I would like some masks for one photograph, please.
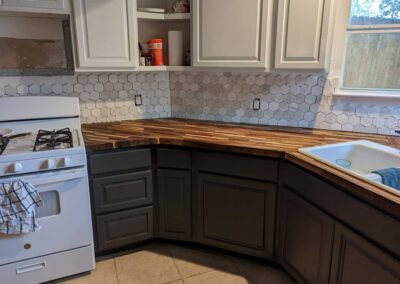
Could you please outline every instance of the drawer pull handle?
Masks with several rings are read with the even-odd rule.
[[[46,262],[42,262],[42,263],[33,264],[28,266],[17,268],[16,271],[17,274],[22,274],[31,272],[39,270],[46,268]]]

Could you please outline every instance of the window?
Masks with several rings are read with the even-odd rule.
[[[346,32],[346,44],[344,52],[344,61],[342,67],[341,90],[353,92],[388,93],[394,93],[400,95],[400,0],[349,0],[349,14]]]

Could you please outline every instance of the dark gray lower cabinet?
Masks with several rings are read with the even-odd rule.
[[[330,284],[352,284],[356,283],[371,284],[375,284],[379,283],[386,284],[396,284],[400,283],[400,261],[394,258],[379,248],[359,236],[350,230],[337,223],[335,231],[334,253],[333,254],[331,276]]]
[[[163,148],[156,151],[144,149],[92,154],[91,160],[92,199],[94,203],[94,220],[96,239],[96,253],[103,254],[113,250],[122,249],[139,242],[153,238],[153,188],[152,161],[156,162],[158,188],[155,194],[156,234],[163,238],[196,242],[265,259],[278,260],[281,265],[298,283],[333,284],[389,284],[400,283],[400,221],[375,208],[370,204],[356,198],[335,185],[290,163],[282,164],[277,159],[185,149],[171,149]],[[279,212],[277,224],[277,234],[275,234],[276,201],[279,184],[285,185],[279,188]],[[281,174],[277,165],[283,165]]]
[[[272,258],[273,252],[275,217],[275,209],[276,185],[265,182],[256,181],[239,178],[235,178],[211,174],[201,173],[197,175],[197,191],[196,196],[198,204],[197,236],[197,240],[202,243],[242,253],[265,258]]]
[[[386,284],[400,283],[400,261],[387,252],[354,232],[312,205],[296,194],[285,188],[282,192],[279,218],[278,249],[278,259],[283,268],[288,272],[300,283],[316,283],[321,284],[325,283],[336,284],[375,284],[379,283]]]
[[[329,278],[332,248],[335,224],[334,220],[299,197],[287,189],[283,189],[281,197],[281,201],[279,229],[278,258],[282,266],[300,283],[310,283],[321,284],[329,282]]]
[[[133,244],[137,242],[149,239],[153,237],[153,206],[143,208],[124,211],[105,215],[96,216],[97,226],[97,236],[98,242],[97,247],[97,251],[104,251],[126,246]]]
[[[191,172],[182,170],[158,170],[158,183],[159,205],[159,232],[161,237],[179,240],[191,240],[191,234]]]

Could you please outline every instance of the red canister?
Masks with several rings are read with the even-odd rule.
[[[163,43],[162,39],[152,39],[148,41],[148,48],[150,53],[152,57],[152,65],[155,66],[162,66],[164,65],[163,50]]]

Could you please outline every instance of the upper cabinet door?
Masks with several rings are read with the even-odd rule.
[[[272,15],[272,0],[193,0],[193,52],[194,56],[193,65],[197,67],[228,67],[251,68],[269,68],[270,60],[270,50]]]
[[[136,34],[134,14],[136,10],[136,0],[74,0],[74,15],[76,35],[76,63],[78,71],[91,70],[99,71],[116,70],[132,70],[136,65],[137,53],[135,33]]]
[[[69,0],[0,0],[0,10],[9,11],[33,12],[46,13],[69,14]]]
[[[276,45],[275,68],[306,69],[325,69],[326,65],[326,58],[330,28],[332,6],[333,0],[279,0]]]

